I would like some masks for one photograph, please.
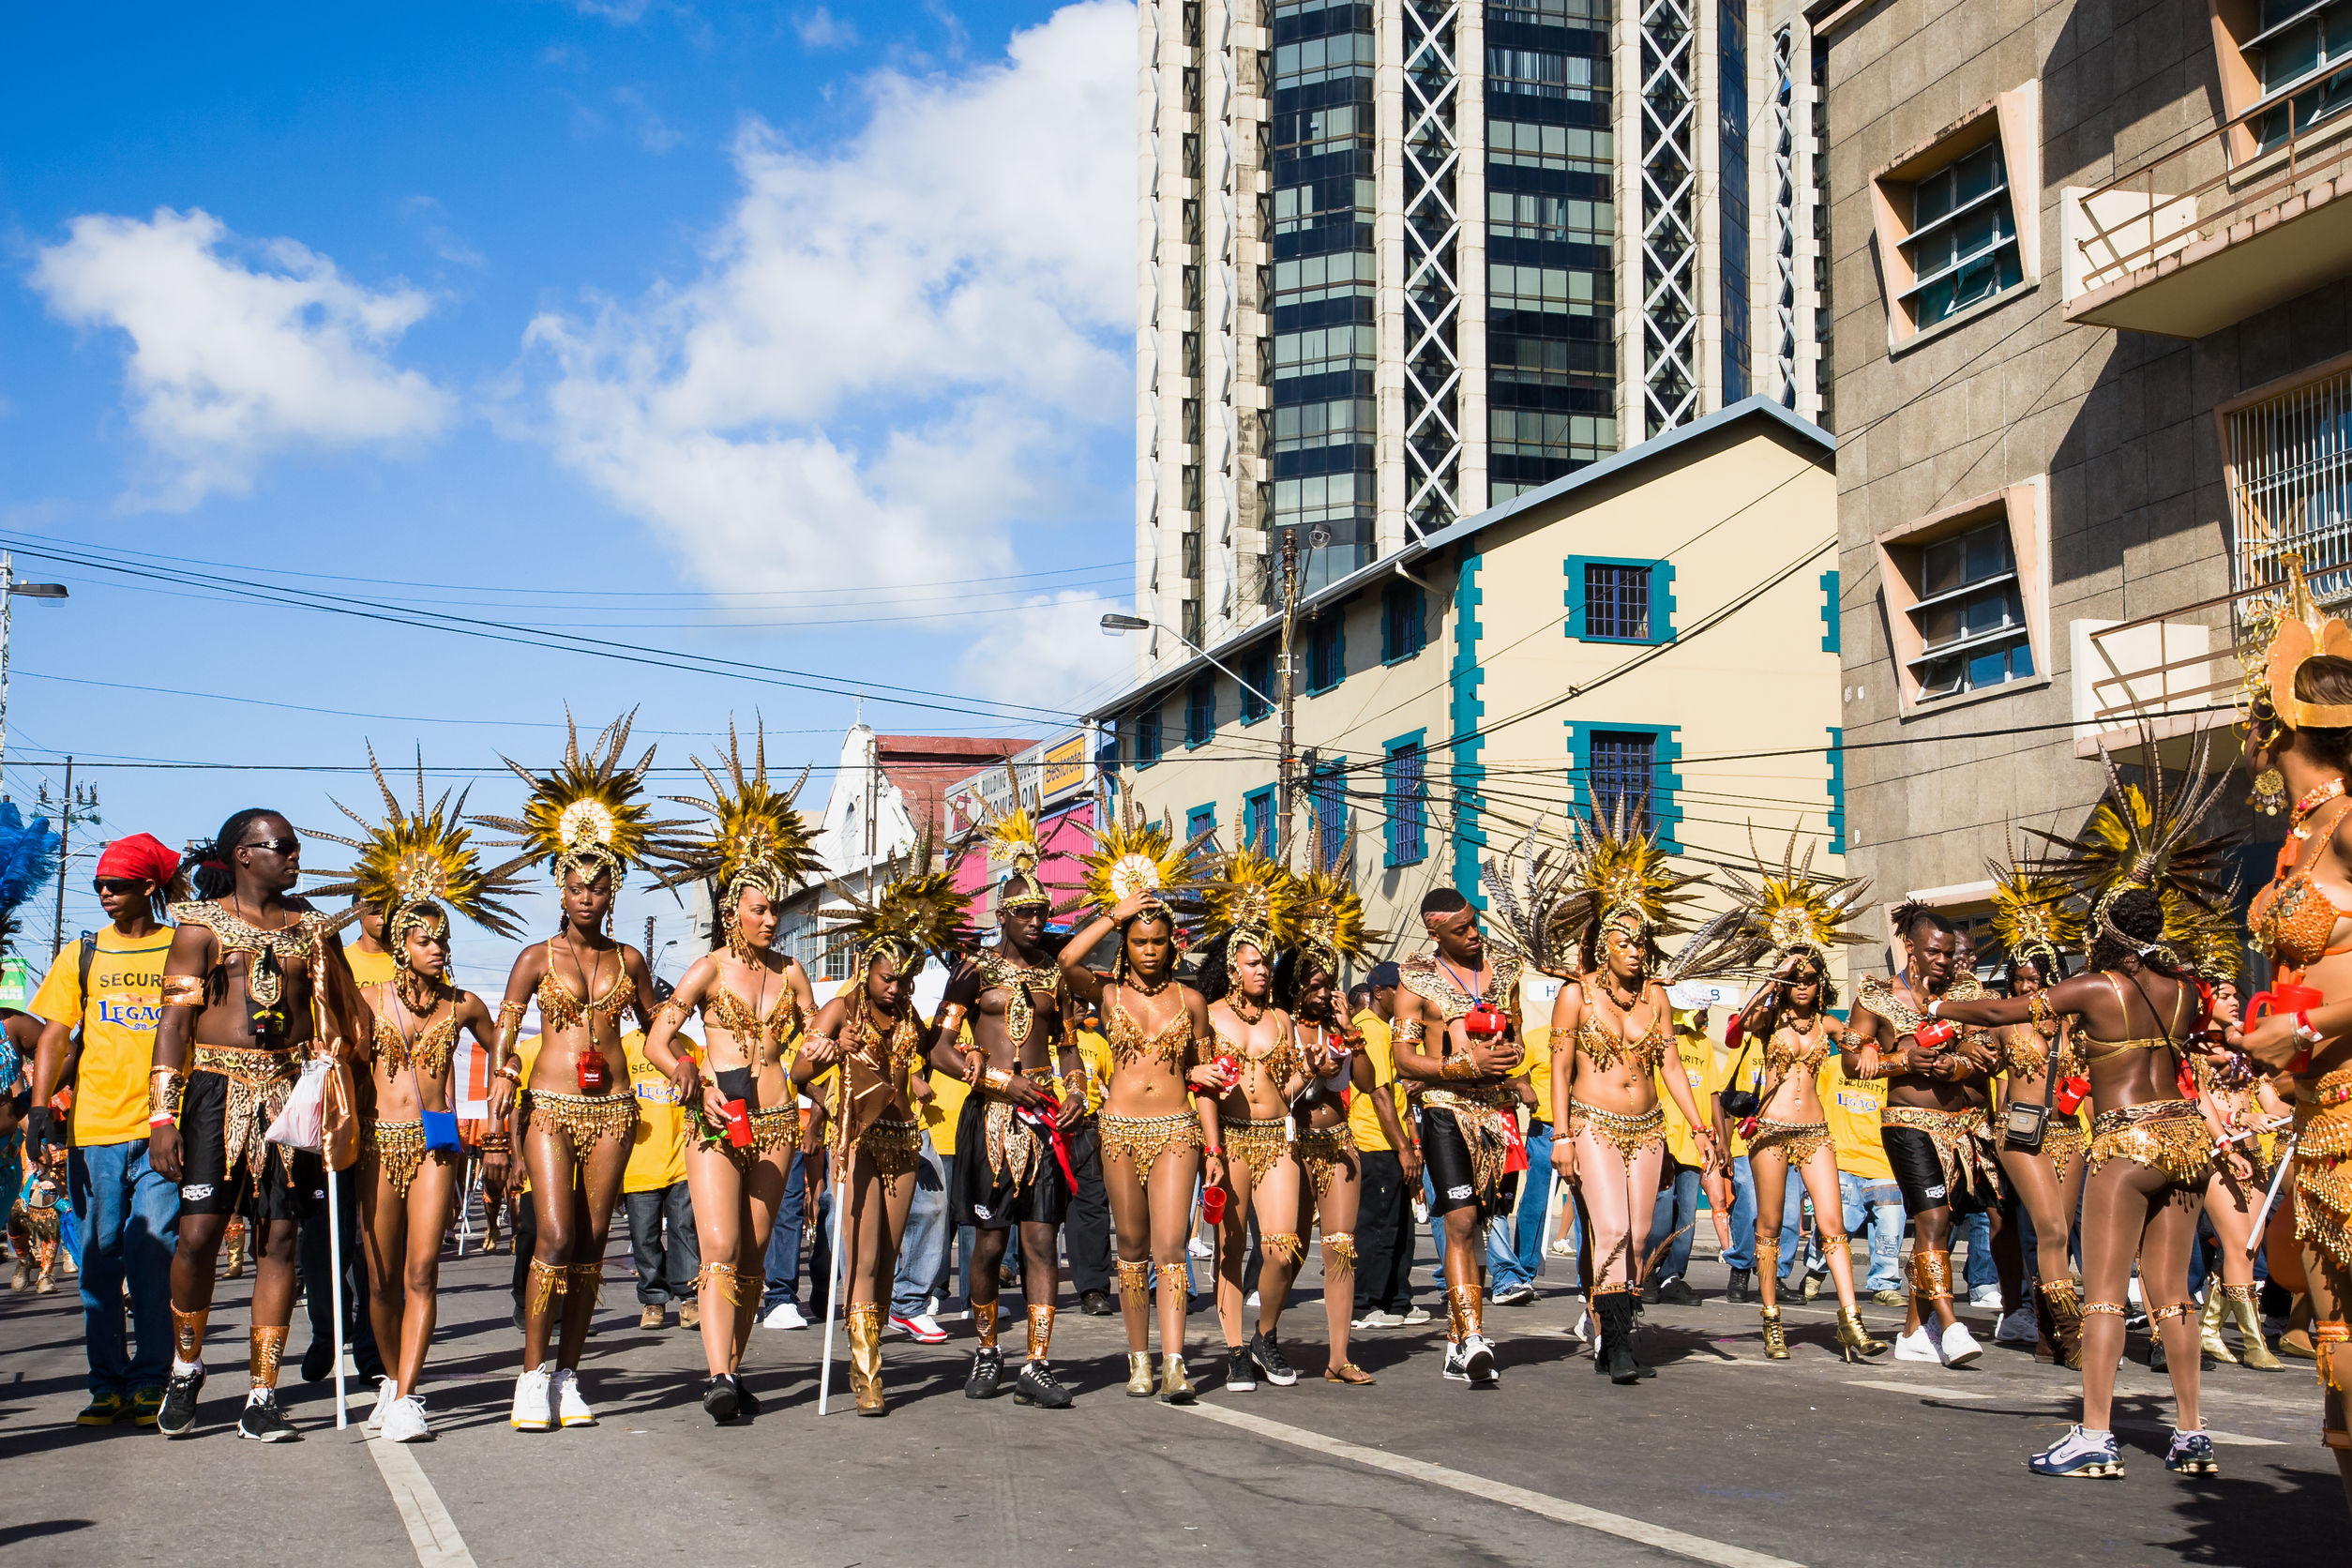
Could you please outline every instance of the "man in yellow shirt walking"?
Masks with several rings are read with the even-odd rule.
[[[664,1328],[668,1304],[678,1304],[678,1326],[687,1330],[700,1325],[695,1283],[701,1268],[699,1244],[686,1169],[684,1111],[671,1080],[647,1060],[642,1032],[626,1031],[622,1041],[639,1112],[623,1183],[642,1330]],[[686,1048],[695,1043],[682,1033],[677,1038]]]
[[[1832,1053],[1817,1071],[1817,1088],[1832,1134],[1839,1175],[1843,1214],[1841,1245],[1866,1224],[1870,1257],[1869,1272],[1861,1288],[1881,1305],[1907,1305],[1908,1299],[1902,1275],[1901,1252],[1907,1214],[1878,1132],[1888,1090],[1885,1079],[1849,1079],[1842,1053]]]

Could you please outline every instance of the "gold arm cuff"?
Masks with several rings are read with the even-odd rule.
[[[673,997],[663,1003],[656,1012],[654,1020],[656,1025],[667,1022],[674,1028],[683,1025],[689,1017],[687,1009]]]
[[[1468,1056],[1448,1057],[1440,1070],[1440,1078],[1447,1080],[1477,1080],[1485,1076],[1475,1062]]]
[[[204,977],[167,974],[162,978],[161,1004],[167,1006],[188,1006],[201,1009],[207,1004],[206,985]]]
[[[187,1081],[187,1075],[178,1069],[159,1065],[152,1069],[150,1078],[149,1113],[151,1123],[166,1116],[176,1121],[182,1109]]]
[[[1392,1042],[1395,1044],[1407,1044],[1418,1047],[1425,1036],[1425,1026],[1421,1020],[1401,1020],[1395,1023],[1392,1030]]]

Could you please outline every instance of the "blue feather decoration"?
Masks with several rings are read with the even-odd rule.
[[[36,817],[27,825],[14,802],[0,799],[0,929],[13,935],[15,912],[42,887],[58,869],[60,840],[44,817]]]

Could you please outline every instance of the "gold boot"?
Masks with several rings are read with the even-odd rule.
[[[1885,1352],[1889,1347],[1886,1342],[1877,1340],[1867,1334],[1857,1307],[1841,1307],[1838,1312],[1837,1337],[1845,1361],[1852,1363]]]
[[[1192,1404],[1195,1399],[1195,1390],[1186,1374],[1184,1356],[1169,1352],[1162,1356],[1162,1371],[1159,1394],[1164,1402],[1179,1405]]]
[[[1125,1392],[1131,1397],[1152,1397],[1157,1390],[1149,1351],[1132,1351],[1127,1354],[1128,1371]]]
[[[2267,1372],[2284,1370],[2284,1363],[2271,1352],[2265,1339],[2255,1297],[2255,1287],[2248,1285],[2220,1287],[2224,1302],[2224,1316],[2236,1323],[2241,1336],[2241,1364],[2252,1369]]]
[[[882,1360],[880,1342],[882,1310],[879,1304],[852,1304],[847,1308],[846,1326],[850,1346],[850,1382],[860,1416],[882,1416],[887,1413],[881,1377]]]
[[[2235,1364],[2239,1359],[2226,1346],[2221,1335],[2224,1302],[2222,1286],[2217,1279],[2210,1289],[2199,1315],[2200,1349],[2203,1354],[2221,1364]]]
[[[1776,1305],[1759,1307],[1763,1329],[1765,1359],[1783,1361],[1790,1359],[1784,1333],[1781,1309]]]

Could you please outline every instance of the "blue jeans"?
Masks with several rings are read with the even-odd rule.
[[[1528,1169],[1523,1174],[1515,1210],[1507,1222],[1500,1217],[1488,1228],[1488,1264],[1492,1293],[1523,1285],[1531,1285],[1542,1274],[1545,1241],[1544,1229],[1552,1180],[1550,1164],[1553,1137],[1550,1123],[1536,1123],[1530,1125],[1526,1137]]]
[[[806,1188],[803,1156],[796,1149],[788,1165],[787,1181],[764,1260],[764,1289],[760,1311],[763,1315],[784,1303],[796,1303],[803,1232]]]
[[[1998,1274],[1990,1250],[1991,1231],[1989,1214],[1978,1213],[1968,1216],[1965,1222],[1967,1255],[1964,1271],[1965,1283],[1971,1292],[1983,1286],[1998,1284]]]
[[[1651,1271],[1651,1277],[1660,1280],[1684,1275],[1694,1243],[1698,1205],[1702,1191],[1699,1168],[1676,1165],[1671,1181],[1657,1195],[1644,1251],[1660,1246],[1670,1234],[1674,1240]]]
[[[1902,1289],[1901,1244],[1907,1220],[1899,1188],[1891,1181],[1867,1182],[1857,1175],[1841,1171],[1839,1178],[1844,1229],[1849,1237],[1867,1229],[1870,1262],[1867,1274],[1860,1288],[1865,1293]]]
[[[944,1167],[927,1133],[924,1134],[912,1198],[897,1258],[890,1309],[892,1316],[912,1318],[924,1312],[933,1286],[945,1268],[949,1233]]]
[[[72,1149],[68,1159],[68,1180],[72,1204],[84,1226],[80,1277],[91,1394],[128,1395],[142,1388],[161,1388],[168,1378],[173,1344],[169,1275],[175,1248],[179,1203],[177,1184],[162,1178],[150,1167],[146,1139]],[[123,1304],[128,1282],[136,1354],[126,1346]]]
[[[1731,1171],[1735,1193],[1729,1222],[1732,1244],[1724,1254],[1724,1261],[1732,1270],[1750,1271],[1755,1263],[1754,1239],[1757,1217],[1757,1201],[1749,1158],[1743,1154],[1733,1158]],[[1780,1243],[1781,1277],[1790,1278],[1802,1262],[1798,1251],[1798,1234],[1803,1199],[1802,1183],[1792,1173],[1785,1191]]]

